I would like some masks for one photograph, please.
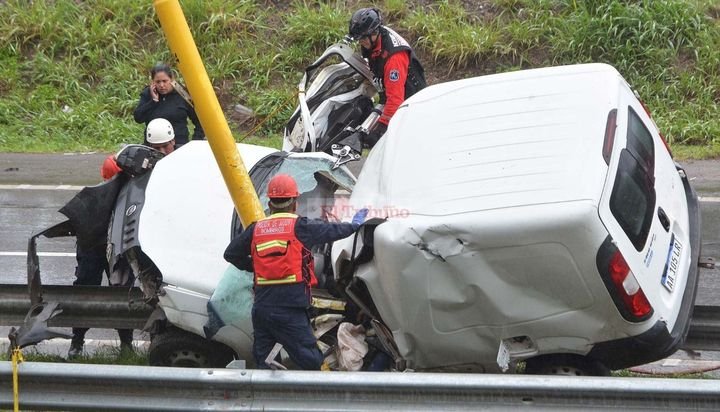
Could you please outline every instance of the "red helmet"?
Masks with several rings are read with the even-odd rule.
[[[267,194],[269,199],[280,198],[294,198],[299,196],[297,185],[293,177],[286,174],[278,174],[273,177],[268,184]]]

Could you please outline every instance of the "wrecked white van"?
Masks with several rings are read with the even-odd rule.
[[[369,155],[349,201],[354,208],[369,207],[373,216],[388,219],[355,238],[334,243],[333,254],[335,274],[366,313],[390,332],[396,356],[409,368],[473,371],[492,371],[518,360],[526,360],[526,372],[596,374],[660,359],[676,350],[687,334],[696,292],[700,241],[698,201],[681,167],[676,164],[650,116],[621,75],[609,65],[589,64],[504,73],[435,85],[410,98],[393,117],[387,133]]]

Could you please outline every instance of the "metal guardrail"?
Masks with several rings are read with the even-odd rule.
[[[594,410],[622,409],[664,411],[720,411],[720,387],[715,380],[698,380],[643,378],[606,378],[543,376],[427,373],[319,372],[226,369],[214,370],[106,365],[22,363],[19,369],[19,400],[21,410],[113,410],[136,411],[257,410],[293,410],[316,411],[339,410],[474,410],[482,409],[571,410]],[[10,362],[1,362],[0,368],[0,408],[9,408],[12,402]]]
[[[20,404],[22,410],[173,410],[360,410],[460,410],[525,408],[555,410],[630,409],[684,411],[720,411],[720,387],[715,380],[696,380],[641,378],[601,378],[513,375],[334,372],[330,373],[223,369],[218,370],[102,365],[39,363],[22,363],[20,367]],[[123,288],[44,285],[43,290],[44,301],[63,301],[64,312],[52,321],[51,326],[122,327],[141,328],[150,313],[150,308],[142,303],[130,307],[128,300],[142,302],[142,292],[137,288]],[[720,307],[696,306],[685,348],[699,350],[720,350]],[[30,307],[26,285],[1,285],[0,290],[0,325],[20,325]],[[0,363],[0,408],[10,408],[13,402],[11,389],[12,371],[9,361]]]
[[[61,327],[116,328],[123,328],[142,329],[153,308],[144,303],[142,291],[138,288],[59,285],[42,285],[43,301],[49,302],[54,301],[61,302],[63,312],[49,322],[49,326]],[[0,285],[0,326],[18,326],[22,325],[31,305],[27,286],[16,284]]]

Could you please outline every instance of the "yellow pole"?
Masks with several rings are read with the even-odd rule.
[[[264,212],[244,164],[237,150],[236,144],[213,89],[182,10],[177,0],[154,0],[154,6],[171,50],[178,60],[178,66],[193,100],[195,109],[234,203],[244,227],[264,217]]]
[[[19,394],[18,371],[18,365],[24,361],[24,358],[20,349],[17,347],[12,350],[12,370],[13,388],[14,412],[19,412]]]

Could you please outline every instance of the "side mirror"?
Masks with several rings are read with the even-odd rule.
[[[116,156],[117,165],[126,173],[134,177],[146,173],[154,167],[157,162],[164,157],[164,154],[150,147],[142,145],[128,145],[119,152]]]

